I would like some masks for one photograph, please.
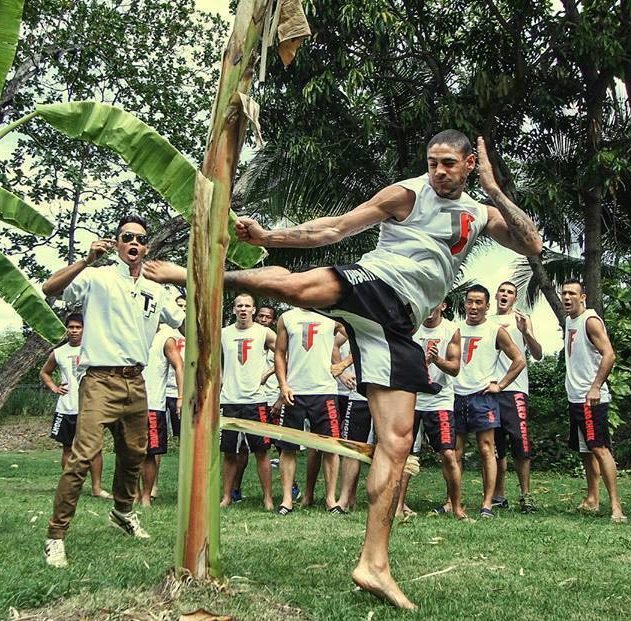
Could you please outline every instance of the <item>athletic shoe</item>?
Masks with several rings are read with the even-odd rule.
[[[272,468],[276,468],[279,467],[280,461],[278,458],[274,458],[269,460]]]
[[[68,565],[65,550],[64,539],[46,539],[45,543],[44,552],[46,563],[50,566],[58,568],[64,568]]]
[[[523,495],[519,498],[520,508],[521,513],[528,514],[536,511],[537,509],[536,505],[532,496],[528,493]]]
[[[509,508],[509,504],[508,500],[504,497],[503,496],[499,496],[497,497],[493,497],[492,500],[492,507],[496,508],[507,509]]]
[[[138,538],[150,538],[150,536],[141,526],[137,514],[134,512],[124,513],[120,512],[115,509],[112,509],[109,514],[110,523],[131,536]]]
[[[484,507],[480,509],[480,516],[481,518],[490,519],[495,518],[495,514],[489,509]]]
[[[240,489],[233,489],[231,493],[231,498],[233,503],[237,503],[242,501],[243,499],[242,493]]]
[[[292,487],[292,499],[294,502],[298,501],[301,497],[301,491],[297,483],[294,483]]]

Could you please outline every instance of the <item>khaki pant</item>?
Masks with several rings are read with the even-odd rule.
[[[116,463],[112,490],[116,510],[127,513],[132,510],[140,469],[146,454],[147,436],[147,405],[144,379],[141,374],[135,377],[124,377],[112,371],[90,368],[82,380],[79,389],[79,413],[75,437],[70,458],[59,481],[55,497],[53,515],[49,522],[48,538],[63,539],[75,513],[78,499],[92,460],[102,449],[104,427],[108,427],[112,433],[116,455]]]

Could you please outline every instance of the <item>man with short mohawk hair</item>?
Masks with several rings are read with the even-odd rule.
[[[320,267],[304,273],[292,273],[279,266],[225,273],[224,282],[228,289],[246,290],[300,307],[312,308],[343,323],[350,339],[359,390],[367,395],[378,441],[367,482],[369,506],[365,540],[361,555],[352,577],[358,586],[400,608],[416,608],[391,577],[388,552],[390,533],[400,491],[400,479],[410,449],[416,392],[438,392],[428,381],[421,347],[411,339],[414,331],[445,297],[461,265],[479,235],[485,233],[503,245],[523,255],[539,255],[543,246],[534,222],[504,195],[495,179],[483,139],[479,137],[480,183],[495,206],[484,206],[464,193],[467,178],[477,163],[467,136],[456,130],[445,130],[434,136],[427,145],[428,174],[391,184],[346,214],[321,218],[287,229],[266,230],[252,218],[240,218],[235,225],[238,238],[257,246],[306,248],[329,245],[379,224],[381,233],[376,249],[364,255],[355,265]],[[184,268],[157,262],[150,267],[151,277],[158,281],[180,284],[187,279]]]

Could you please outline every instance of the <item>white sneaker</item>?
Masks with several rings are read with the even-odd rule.
[[[46,563],[50,566],[58,568],[64,568],[68,566],[65,550],[64,539],[46,539],[45,543],[44,552]]]
[[[134,512],[124,513],[120,512],[115,509],[112,509],[109,514],[110,523],[131,536],[139,538],[150,538],[150,536],[141,526],[137,514]]]

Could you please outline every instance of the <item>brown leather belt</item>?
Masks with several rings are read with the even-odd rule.
[[[89,367],[89,369],[107,372],[114,375],[118,375],[122,376],[126,378],[131,378],[136,377],[141,374],[144,368],[142,364],[138,364],[131,366],[97,366]]]

